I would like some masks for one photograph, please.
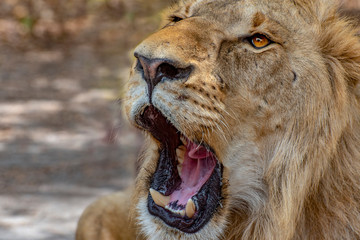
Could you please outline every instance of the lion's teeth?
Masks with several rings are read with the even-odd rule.
[[[187,137],[185,137],[181,135],[180,138],[181,142],[182,140],[183,145],[185,145],[186,146],[188,142],[186,138]]]
[[[179,210],[179,214],[183,217],[185,216],[185,210],[181,210],[180,212]]]
[[[186,150],[186,147],[182,145],[183,146],[179,146],[176,150],[177,159],[180,164],[182,164],[184,162],[184,158]]]
[[[180,164],[176,166],[178,167],[177,168],[179,176],[181,177],[182,169],[182,165]]]
[[[160,193],[157,191],[151,188],[149,189],[151,190],[149,190],[152,197],[156,205],[166,208],[164,207],[170,203],[170,196],[165,196]]]
[[[170,207],[171,206],[167,206],[164,208],[172,212],[173,213],[174,213],[183,217],[185,216],[185,210],[175,210]]]
[[[186,205],[185,212],[187,217],[192,218],[194,216],[196,209],[195,205],[192,199],[189,199]]]
[[[181,178],[182,167],[182,163],[183,165],[186,149],[186,147],[182,145],[180,146],[176,149],[177,160],[178,162],[177,168],[179,175]]]

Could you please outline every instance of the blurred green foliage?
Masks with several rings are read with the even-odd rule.
[[[20,21],[28,31],[31,31],[33,29],[34,23],[35,22],[33,18],[29,16],[28,16],[21,18]]]

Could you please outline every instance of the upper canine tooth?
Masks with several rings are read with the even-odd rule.
[[[187,139],[183,136],[181,134],[180,139],[185,146],[187,145]]]
[[[179,176],[181,177],[182,167],[183,166],[179,164],[178,166],[177,164],[177,168]]]
[[[194,216],[196,209],[196,207],[192,199],[189,199],[186,205],[185,212],[187,217],[192,218]]]
[[[183,146],[179,146],[176,150],[176,152],[177,158],[179,163],[181,164],[183,163],[186,150],[186,147],[182,145]]]
[[[163,207],[163,208],[170,203],[170,196],[165,196],[160,193],[157,191],[151,188],[149,189],[151,190],[149,190],[152,197],[156,205]]]

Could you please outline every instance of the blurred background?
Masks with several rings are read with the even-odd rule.
[[[161,9],[171,4],[171,0],[0,0],[0,240],[73,240],[77,221],[84,208],[99,196],[123,189],[132,182],[134,175],[134,161],[142,141],[141,135],[124,121],[121,115],[121,90],[129,74],[129,68],[132,61],[132,49],[144,38],[159,27]],[[347,7],[355,17],[357,13],[353,9],[360,6],[360,0],[348,0]]]
[[[126,124],[121,115],[121,88],[128,77],[132,56],[131,49],[159,26],[160,12],[170,1],[160,0],[0,0],[0,240],[8,240],[73,239],[77,221],[84,208],[99,196],[125,188],[131,183],[134,173],[134,161],[142,141],[141,135]]]

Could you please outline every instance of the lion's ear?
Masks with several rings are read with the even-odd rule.
[[[305,16],[310,19],[316,21],[320,21],[320,22],[327,18],[330,14],[331,15],[335,14],[340,5],[340,1],[336,0],[291,0],[295,5],[299,7],[298,10],[302,13],[301,15]]]
[[[321,22],[320,29],[321,33],[318,40],[323,55],[327,61],[331,66],[333,72],[337,72],[341,71],[343,75],[350,85],[351,88],[355,88],[360,82],[360,36],[359,38],[360,28],[345,19],[339,19],[340,17],[336,14],[329,16]]]
[[[340,17],[339,14],[340,1],[336,0],[291,0],[297,7],[297,8],[305,18],[316,26],[319,26],[314,31],[319,32],[318,36],[318,43],[325,60],[331,78],[335,87],[337,82],[342,78],[349,84],[350,89],[355,89],[355,93],[357,92],[356,88],[359,88],[360,80],[360,27],[355,27],[357,24],[352,23],[348,20]]]

